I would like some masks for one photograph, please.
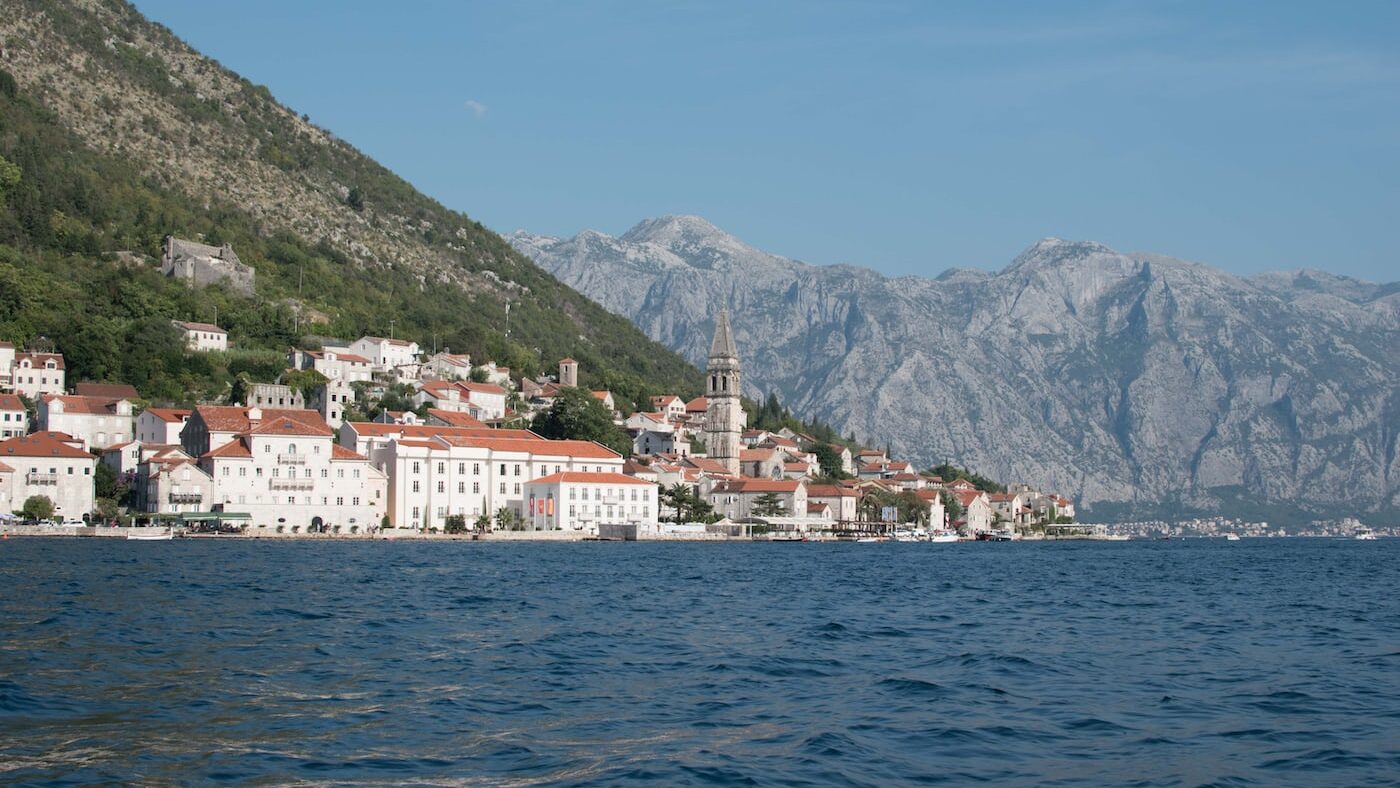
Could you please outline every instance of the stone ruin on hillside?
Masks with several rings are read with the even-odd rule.
[[[161,270],[164,275],[185,280],[191,287],[200,288],[223,282],[231,289],[250,297],[254,294],[255,272],[253,268],[241,262],[229,244],[217,247],[167,236],[164,243]]]

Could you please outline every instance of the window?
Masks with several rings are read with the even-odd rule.
[[[291,505],[295,505],[295,496],[288,496],[287,503]]]
[[[589,500],[589,488],[582,488],[581,495],[582,500],[586,501]]]
[[[465,474],[465,462],[459,462],[457,472],[460,476]]]
[[[339,507],[344,505],[344,498],[338,496],[336,499],[336,506]]]
[[[472,470],[473,475],[480,475],[480,463],[473,463]]]
[[[280,477],[280,468],[274,466],[271,470],[271,475],[274,479]]]
[[[503,476],[506,475],[506,466],[503,462],[499,467],[499,475]]]
[[[457,493],[461,494],[465,494],[465,482],[459,481],[457,488]]]
[[[513,475],[517,477],[521,475],[521,464],[515,464],[513,470]]]
[[[445,482],[440,479],[437,483],[437,493],[445,493]]]
[[[319,454],[320,450],[320,445],[318,444],[313,446],[313,453],[318,454]]]
[[[437,464],[437,473],[441,474],[445,473],[445,463],[440,460]]]
[[[412,518],[415,522],[420,518],[420,507],[414,506],[412,509]]]
[[[343,468],[339,468],[338,470],[337,468],[337,478],[344,478],[344,470]]]
[[[415,460],[412,464],[412,473],[416,474],[420,473],[420,463]]]
[[[473,482],[472,487],[472,494],[480,494],[480,482]]]
[[[328,478],[328,469],[322,468],[320,472],[321,478]]]
[[[420,483],[416,480],[412,482],[412,492],[416,493],[420,492]]]
[[[246,473],[247,469],[246,467],[239,467],[239,477],[246,477],[247,475]],[[227,467],[224,469],[227,470]]]
[[[67,475],[74,475],[74,468],[70,465],[67,469]]]
[[[262,467],[255,467],[255,476],[259,478],[263,477],[263,471]]]
[[[357,479],[360,478],[360,471],[357,467],[357,469],[354,469],[352,473],[352,477]]]
[[[265,453],[270,453],[271,449],[271,444],[264,444],[264,449]]]
[[[519,483],[515,483],[517,484],[514,484],[514,493],[517,494],[517,495],[521,493],[521,486]]]
[[[222,475],[226,477],[229,476],[229,471],[230,469],[226,466],[225,465],[222,469]]]
[[[574,501],[577,497],[577,488],[571,487],[569,489],[569,499]]]
[[[506,491],[506,482],[499,482],[499,493],[504,495]]]

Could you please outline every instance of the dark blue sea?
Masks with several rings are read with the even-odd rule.
[[[1276,540],[1018,544],[577,544],[10,539],[0,542],[0,783],[620,784],[887,785],[936,782],[1072,785],[1361,785],[1400,783],[1400,541]]]

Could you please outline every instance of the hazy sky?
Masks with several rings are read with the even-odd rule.
[[[934,274],[957,264],[998,269],[1034,240],[1049,234],[1205,261],[1239,273],[1308,266],[1389,282],[1400,274],[1400,2],[1217,3],[633,2],[434,3],[136,0],[142,12],[391,168],[434,197],[496,229],[570,235],[585,227],[617,235],[642,218],[669,213],[698,213],[759,248],[816,263],[855,262],[892,274]]]

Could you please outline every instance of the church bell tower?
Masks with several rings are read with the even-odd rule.
[[[724,309],[719,315],[708,359],[707,404],[705,434],[708,457],[719,461],[729,473],[737,476],[740,472],[740,436],[745,420],[740,400],[741,373],[737,349],[730,326],[728,311]]]

